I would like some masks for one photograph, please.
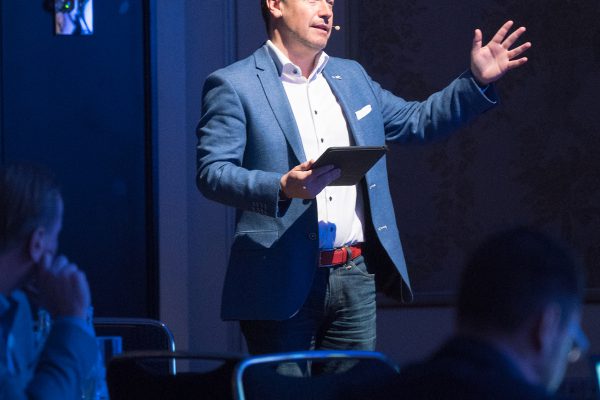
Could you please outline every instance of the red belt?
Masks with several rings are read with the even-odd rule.
[[[324,267],[328,267],[340,265],[345,264],[349,261],[348,256],[350,252],[350,261],[358,257],[362,254],[363,243],[357,243],[352,245],[338,248],[330,250],[322,250],[320,253],[320,262],[319,266]]]

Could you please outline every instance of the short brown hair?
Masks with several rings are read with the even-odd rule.
[[[12,246],[27,239],[35,229],[42,226],[48,228],[55,222],[58,216],[58,201],[60,197],[60,190],[54,175],[43,167],[25,163],[16,163],[0,168],[0,254]]]
[[[462,274],[457,307],[458,326],[498,332],[516,332],[528,318],[550,303],[557,303],[563,312],[561,315],[565,324],[572,311],[580,308],[583,299],[584,287],[584,269],[570,249],[560,242],[541,232],[525,227],[519,227],[494,234],[484,241],[474,252]]]

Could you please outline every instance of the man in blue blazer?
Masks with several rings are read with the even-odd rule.
[[[483,48],[481,31],[475,30],[470,70],[461,75],[446,88],[422,102],[408,102],[383,89],[354,61],[329,57],[323,52],[333,27],[333,0],[260,0],[270,40],[249,57],[211,74],[204,85],[202,116],[198,126],[197,167],[197,185],[205,197],[237,208],[236,227],[222,298],[222,317],[226,320],[239,320],[250,351],[256,353],[310,349],[373,349],[375,345],[375,276],[380,289],[397,298],[410,302],[412,293],[389,190],[385,158],[381,159],[357,186],[328,186],[341,172],[332,166],[311,169],[313,162],[327,147],[355,145],[381,146],[388,142],[427,140],[447,134],[493,106],[497,100],[492,83],[509,70],[525,63],[527,58],[514,59],[531,46],[527,43],[510,50],[525,28],[520,28],[508,35],[513,22],[507,22]]]

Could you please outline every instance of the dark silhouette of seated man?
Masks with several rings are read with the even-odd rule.
[[[58,238],[62,225],[63,203],[58,187],[51,175],[37,167],[21,164],[0,168],[0,399],[55,399],[66,400],[82,398],[82,380],[88,377],[98,356],[98,351],[92,327],[86,321],[90,300],[90,291],[85,275],[65,257],[57,254]],[[49,332],[45,335],[35,328],[32,312],[32,292],[36,303],[50,314],[52,321]]]
[[[543,234],[520,228],[497,234],[487,240],[475,251],[462,274],[458,298],[456,334],[426,361],[408,366],[401,371],[400,379],[384,390],[395,393],[391,398],[423,399],[551,399],[562,381],[568,363],[581,354],[579,346],[586,346],[587,341],[580,327],[580,317],[584,283],[582,270],[569,251]]]

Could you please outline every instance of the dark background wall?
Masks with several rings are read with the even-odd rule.
[[[96,315],[129,316],[158,316],[158,291],[151,244],[153,239],[150,153],[146,107],[144,1],[94,1],[96,28],[93,36],[54,36],[54,15],[41,2],[1,1],[2,76],[1,95],[1,125],[2,161],[28,160],[47,165],[56,173],[62,185],[65,204],[65,216],[60,250],[85,270],[91,285]]]
[[[531,41],[534,45],[526,54],[530,61],[520,69],[509,72],[498,84],[502,104],[448,139],[428,146],[391,146],[389,166],[395,209],[417,300],[446,302],[451,299],[465,255],[485,234],[517,224],[535,225],[560,237],[579,252],[588,268],[589,299],[598,299],[597,290],[600,286],[600,181],[597,174],[600,169],[600,118],[598,98],[600,81],[600,3],[592,0],[478,1],[405,1],[391,8],[389,0],[373,0],[368,2],[356,2],[351,16],[356,38],[352,53],[383,86],[408,99],[424,99],[468,68],[473,29],[482,28],[485,44],[506,20],[513,19],[516,26],[526,25],[527,31],[520,42]]]

